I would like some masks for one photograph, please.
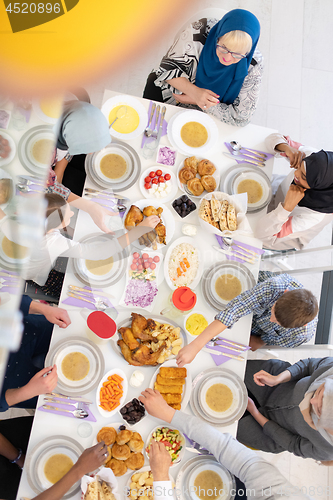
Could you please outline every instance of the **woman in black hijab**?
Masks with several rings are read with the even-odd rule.
[[[321,150],[317,152],[291,140],[287,137],[276,133],[270,135],[265,142],[269,152],[274,153],[276,157],[284,156],[290,163],[290,167],[294,170],[281,183],[278,188],[273,203],[272,210],[258,221],[255,236],[262,240],[265,248],[280,250],[295,248],[300,250],[311,241],[327,224],[333,220],[333,152]]]

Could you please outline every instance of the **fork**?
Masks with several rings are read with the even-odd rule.
[[[155,112],[156,104],[157,103],[153,103],[152,106],[150,116],[148,122],[148,124],[144,132],[145,136],[149,138],[152,134],[153,131],[151,127],[154,113]]]
[[[95,309],[104,311],[106,309],[110,307],[110,306],[103,301],[100,297],[95,297],[94,300],[89,300],[81,295],[77,293],[72,293],[68,292],[68,295],[73,298],[75,298],[92,304],[97,308]]]
[[[158,123],[160,111],[160,107],[158,104],[156,111],[156,116],[155,127],[153,131],[152,132],[151,136],[152,138],[157,139],[158,131],[158,127],[159,129]]]
[[[67,405],[75,407],[77,409],[84,410],[83,406],[82,408],[83,403],[81,402],[70,403],[66,402],[52,398],[44,398],[44,402],[52,403],[56,404]]]

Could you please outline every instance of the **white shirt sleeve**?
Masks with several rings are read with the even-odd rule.
[[[157,500],[175,500],[176,498],[174,490],[172,487],[172,485],[171,481],[154,481],[153,485],[154,491],[154,498]]]

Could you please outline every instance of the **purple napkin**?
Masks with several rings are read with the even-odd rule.
[[[208,455],[206,454],[213,455],[205,448],[200,446],[200,444],[195,441],[190,439],[184,432],[183,434],[190,445],[190,447],[199,452],[204,452],[201,454]]]
[[[242,354],[242,352],[245,352],[250,349],[250,347],[242,344],[239,344],[240,347],[243,347],[243,350],[239,352],[239,353],[235,351],[230,349],[227,344],[223,343],[223,339],[219,340],[220,344],[221,345],[211,346],[207,343],[205,347],[209,348],[208,349],[217,351],[221,352],[225,352],[232,355],[237,356]],[[218,366],[232,359],[231,357],[220,355],[215,355],[211,354],[213,360],[217,366]],[[229,347],[236,348],[238,347],[237,346],[231,346]]]
[[[62,413],[60,411],[48,410],[41,406],[37,409],[43,412],[52,413],[61,416],[63,416],[71,418],[76,418],[75,416],[71,414],[66,412]],[[89,413],[88,417],[87,417],[83,419],[78,419],[76,420],[85,421],[89,421],[96,422],[97,420],[90,410],[88,405],[82,403],[82,409],[88,412]],[[76,409],[75,407],[58,403],[45,402],[44,404],[47,405],[52,406],[66,410],[73,411]],[[72,400],[65,400],[69,402]],[[71,401],[75,401],[74,399]]]
[[[245,243],[236,241],[237,240],[233,240],[233,242],[232,246],[234,250],[240,250],[242,253],[242,247],[252,251],[259,255],[264,254],[265,250],[257,248]],[[225,254],[228,260],[236,261],[242,263],[247,262],[241,258],[231,254]],[[219,245],[221,249],[225,250],[229,247],[223,243],[223,240],[221,236],[215,234],[215,236]],[[251,254],[249,254],[248,258],[251,259]],[[245,254],[243,258],[246,258]]]
[[[21,293],[21,287],[19,286],[15,287],[14,283],[12,286],[7,285],[3,285],[0,289],[0,293],[5,292],[9,293],[10,294],[17,295]]]
[[[163,121],[161,137],[167,134],[167,127],[168,123],[165,119]],[[142,149],[146,141],[151,142],[156,139],[151,137],[147,138],[145,134],[143,134],[142,145],[141,143],[141,147]],[[156,122],[156,108],[155,110],[150,127],[153,131],[154,130]],[[148,111],[148,120],[149,121],[150,113],[152,108],[153,102],[154,101],[150,101],[150,103]],[[160,109],[159,120],[158,124],[160,125],[161,115],[161,111]],[[163,103],[157,103],[162,107]],[[149,122],[147,124],[148,127]]]
[[[238,163],[242,163],[247,161],[248,160],[254,160],[251,158],[246,157],[248,156],[242,156],[241,150],[237,156],[235,154],[235,161]],[[253,155],[255,156],[255,152],[265,154],[267,158],[262,157],[264,161],[266,161],[275,156],[265,151],[256,150],[253,148],[248,148],[253,151]],[[227,148],[229,153],[233,154],[234,151],[231,146],[228,142],[224,143]],[[244,154],[245,153],[250,155],[252,153],[245,150]]]
[[[103,296],[99,290],[89,288],[89,287],[85,286],[84,288],[87,289],[87,293],[83,292],[77,292],[79,293],[83,296],[90,300],[93,300],[95,295],[102,298],[103,302],[104,302],[110,307],[115,309],[115,308],[109,299]],[[65,304],[83,308],[87,308],[92,310],[96,310],[96,307],[92,304],[83,300],[78,299],[78,298],[69,297],[61,302]],[[91,291],[97,293],[90,293]],[[72,292],[75,293],[75,291]]]
[[[17,278],[20,278],[20,274],[18,272],[6,270],[6,269],[1,268],[0,271],[1,273],[11,275],[8,277],[17,276]]]

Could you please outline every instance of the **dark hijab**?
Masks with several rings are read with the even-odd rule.
[[[322,150],[312,154],[304,159],[306,166],[306,180],[311,189],[307,189],[303,198],[298,204],[300,206],[306,207],[318,212],[325,213],[333,213],[333,152],[331,152]]]
[[[220,96],[220,102],[228,104],[233,103],[238,96],[251,63],[254,52],[260,36],[260,25],[258,20],[251,12],[241,9],[234,9],[226,14],[210,31],[200,56],[196,76],[195,85],[201,88],[208,89],[214,92]],[[218,39],[225,34],[235,30],[247,32],[252,37],[252,46],[247,56],[236,63],[229,66],[225,66],[221,64],[216,53],[216,47]]]

